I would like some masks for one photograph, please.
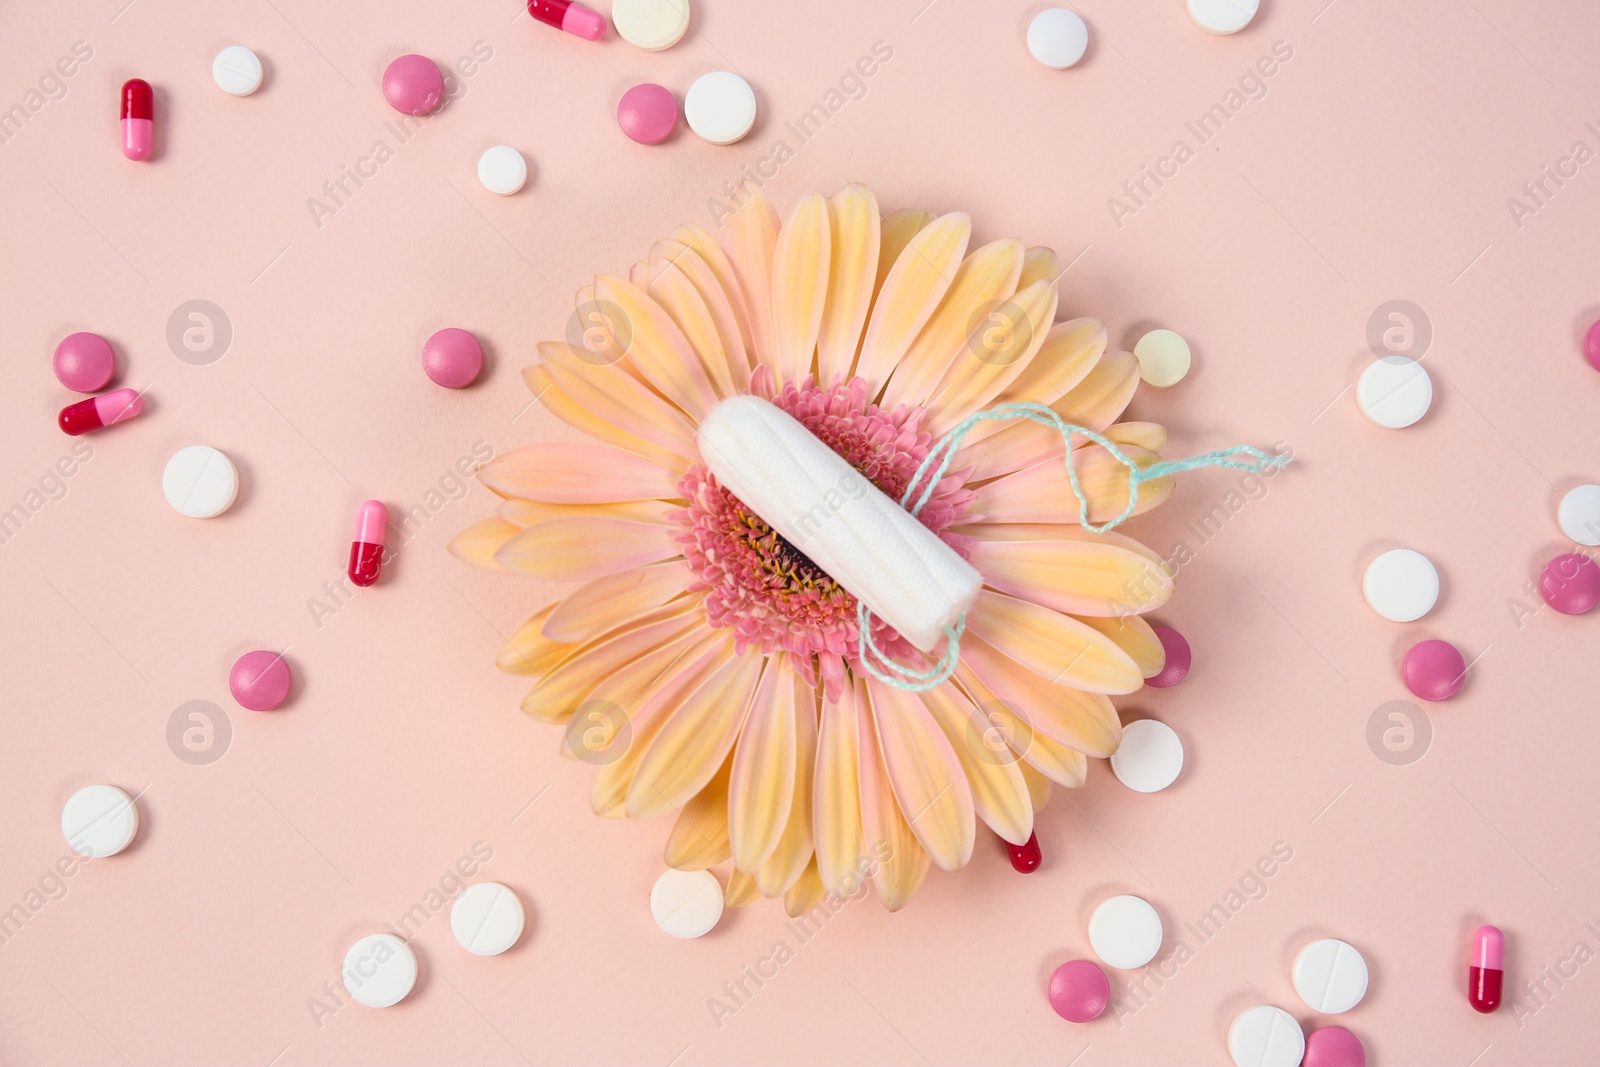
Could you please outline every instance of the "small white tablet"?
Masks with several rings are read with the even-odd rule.
[[[1117,969],[1135,969],[1143,966],[1155,957],[1162,945],[1163,929],[1159,915],[1147,901],[1132,895],[1121,895],[1107,899],[1096,908],[1091,917],[1088,932],[1091,948],[1104,963]]]
[[[344,959],[343,981],[352,998],[365,1006],[379,1008],[393,1006],[410,993],[417,978],[417,964],[413,952],[405,942],[390,934],[374,934],[361,939],[350,948]]]
[[[687,31],[691,22],[689,0],[612,0],[611,19],[620,37],[635,47],[648,51],[664,50],[677,43]]]
[[[527,161],[517,149],[501,145],[492,147],[483,153],[478,163],[477,172],[481,184],[490,192],[503,196],[513,195],[524,187],[528,173]]]
[[[1126,787],[1142,793],[1152,793],[1164,789],[1173,783],[1183,767],[1184,751],[1181,739],[1168,725],[1155,720],[1145,719],[1130,722],[1124,727],[1118,750],[1109,758],[1113,773]]]
[[[1558,507],[1558,522],[1563,534],[1579,545],[1590,546],[1600,546],[1600,485],[1589,484],[1577,487],[1565,494]]]
[[[492,881],[471,885],[453,904],[450,917],[452,934],[461,946],[473,954],[487,956],[503,953],[515,944],[523,932],[525,921],[524,908],[517,894],[507,886]]]
[[[1292,967],[1292,979],[1297,993],[1312,1010],[1325,1014],[1339,1014],[1354,1008],[1363,998],[1368,988],[1368,969],[1362,954],[1351,945],[1338,939],[1322,939],[1308,944],[1297,954]]]
[[[1088,41],[1088,26],[1077,13],[1063,8],[1050,8],[1039,13],[1030,23],[1027,33],[1027,46],[1031,55],[1044,66],[1057,70],[1069,68],[1077,63],[1086,52]]]
[[[229,458],[219,450],[208,446],[193,445],[182,449],[170,458],[163,473],[163,492],[170,505],[181,514],[189,517],[208,518],[222,514],[235,502],[239,486],[238,472]]]
[[[1299,1067],[1305,1052],[1305,1039],[1302,1029],[1292,1016],[1281,1009],[1268,1005],[1259,1005],[1248,1009],[1237,1016],[1230,1029],[1228,1037],[1229,1053],[1236,1067]]]
[[[1187,8],[1191,18],[1200,28],[1212,34],[1225,35],[1236,33],[1245,28],[1257,15],[1260,0],[1187,0]]]
[[[112,856],[126,849],[136,834],[138,826],[138,812],[133,800],[122,790],[114,786],[101,784],[88,786],[74,793],[63,808],[61,824],[64,837],[75,852],[87,858],[100,858]]]
[[[1440,592],[1440,580],[1434,565],[1421,553],[1408,549],[1395,549],[1380,554],[1368,567],[1363,578],[1363,594],[1372,609],[1385,619],[1396,622],[1411,622],[1423,617],[1435,606]]]
[[[1134,354],[1139,366],[1140,377],[1146,384],[1164,388],[1174,385],[1185,377],[1191,368],[1192,358],[1191,348],[1182,336],[1171,330],[1159,329],[1145,334],[1135,345]]]
[[[1390,355],[1376,360],[1365,369],[1358,380],[1356,391],[1358,406],[1365,416],[1376,425],[1387,428],[1403,428],[1418,422],[1429,410],[1433,395],[1431,378],[1419,362],[1403,356]]]
[[[236,45],[225,48],[214,58],[212,70],[213,78],[217,85],[230,95],[247,96],[255,92],[263,81],[263,66],[258,56],[248,48]]]
[[[662,930],[674,937],[686,939],[699,938],[715,927],[724,909],[723,889],[714,874],[707,870],[687,871],[668,869],[657,880],[651,892],[650,906],[653,917]]]
[[[691,129],[700,137],[712,143],[722,145],[735,143],[748,134],[755,122],[757,107],[754,91],[744,79],[730,72],[718,71],[703,75],[691,85],[684,99],[684,115]]]

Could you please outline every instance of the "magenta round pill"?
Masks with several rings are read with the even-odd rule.
[[[1463,655],[1450,643],[1436,639],[1419,642],[1406,653],[1402,665],[1402,677],[1407,687],[1415,696],[1428,701],[1441,701],[1453,696],[1462,688],[1466,666]]]
[[[1600,370],[1600,320],[1596,320],[1587,331],[1585,339],[1585,353],[1587,360],[1596,370]]]
[[[1588,613],[1600,602],[1600,566],[1587,556],[1577,553],[1569,553],[1555,557],[1545,566],[1541,580],[1541,592],[1545,601],[1559,612],[1572,615]]]
[[[1307,1037],[1303,1067],[1365,1067],[1366,1061],[1365,1051],[1360,1041],[1353,1033],[1341,1027],[1334,1026],[1317,1029]]]
[[[426,342],[423,352],[423,366],[428,377],[437,384],[447,388],[457,389],[467,387],[478,377],[483,365],[483,352],[480,344],[470,332],[457,328],[446,328],[435,333]]]
[[[234,663],[229,676],[229,688],[236,701],[244,708],[257,711],[270,711],[281,705],[288,695],[292,681],[292,674],[287,664],[279,654],[269,651],[257,650],[245,654]]]
[[[1052,1008],[1063,1018],[1073,1022],[1085,1023],[1098,1018],[1108,1007],[1110,996],[1109,982],[1106,975],[1095,963],[1085,960],[1073,960],[1062,965],[1052,974],[1049,984],[1048,995]]]
[[[1146,684],[1153,687],[1164,688],[1175,685],[1186,677],[1192,665],[1192,653],[1189,643],[1177,630],[1164,626],[1154,626],[1153,630],[1165,651],[1165,664],[1162,670],[1153,677],[1146,679]]]
[[[643,83],[633,87],[624,94],[619,103],[617,117],[619,125],[628,137],[638,143],[651,145],[660,143],[672,134],[678,123],[679,111],[676,99],[670,91],[658,84]]]
[[[438,108],[444,99],[443,76],[435,63],[426,57],[409,53],[396,59],[387,66],[383,78],[383,93],[388,102],[397,110],[405,114],[420,116],[430,114]]]
[[[109,382],[115,372],[115,358],[112,348],[104,338],[92,333],[78,332],[65,337],[56,348],[53,359],[55,374],[65,387],[81,393],[97,392]]]

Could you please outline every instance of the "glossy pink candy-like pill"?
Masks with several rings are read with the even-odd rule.
[[[529,0],[527,8],[533,18],[548,25],[587,40],[596,41],[604,36],[607,25],[605,17],[597,12],[571,0]]]
[[[1009,859],[1015,871],[1026,874],[1036,871],[1042,863],[1042,854],[1037,839],[1037,835],[1035,831],[1024,844],[1019,846],[1008,842],[1004,842]]]
[[[142,412],[142,395],[132,388],[124,388],[79,402],[62,409],[58,416],[58,424],[63,431],[70,435],[76,436],[136,417]]]
[[[80,393],[92,393],[104,387],[111,379],[115,370],[115,360],[111,345],[103,338],[90,332],[76,332],[64,338],[55,349],[53,360],[55,374],[64,386]]]
[[[1577,553],[1569,553],[1555,557],[1545,566],[1540,585],[1542,596],[1549,605],[1564,614],[1575,615],[1587,613],[1600,603],[1600,566],[1587,556]]]
[[[395,109],[403,113],[418,116],[428,115],[440,106],[444,98],[443,76],[435,63],[426,57],[408,53],[392,61],[386,69],[383,78],[383,92],[386,99]]]
[[[666,140],[676,128],[679,116],[678,104],[672,93],[662,86],[651,83],[643,83],[633,87],[624,94],[619,103],[617,117],[619,126],[629,138],[640,144],[653,145]]]
[[[1073,960],[1060,966],[1051,976],[1048,989],[1048,995],[1052,1008],[1063,1018],[1073,1022],[1086,1023],[1098,1018],[1108,1007],[1110,996],[1109,981],[1103,970],[1093,962],[1085,960]]]
[[[1192,652],[1189,644],[1182,634],[1170,627],[1154,625],[1153,629],[1165,652],[1166,657],[1163,669],[1154,676],[1145,680],[1145,684],[1157,688],[1165,688],[1175,685],[1186,677],[1192,665]]]
[[[1502,1000],[1504,935],[1496,926],[1483,925],[1474,932],[1472,952],[1469,970],[1468,996],[1472,1007],[1480,1013],[1486,1014],[1495,1012]]]
[[[1596,370],[1600,370],[1600,320],[1597,320],[1587,331],[1585,339],[1585,353],[1587,360]]]
[[[1430,701],[1442,701],[1455,695],[1463,685],[1466,665],[1462,654],[1449,642],[1433,639],[1419,642],[1406,653],[1402,665],[1402,678],[1408,689],[1418,698]]]
[[[438,385],[454,389],[464,388],[476,380],[483,367],[483,354],[481,345],[471,332],[457,328],[446,328],[436,332],[425,343],[423,353],[423,366],[428,377]]]
[[[279,654],[264,650],[256,650],[245,654],[234,663],[229,676],[229,688],[235,700],[245,709],[259,711],[270,711],[281,705],[287,697],[292,683],[292,674],[287,664]]]
[[[1364,1047],[1358,1038],[1348,1030],[1335,1026],[1315,1030],[1307,1038],[1303,1067],[1366,1067],[1366,1056]]]
[[[370,500],[363,503],[359,509],[356,533],[352,545],[347,572],[350,579],[356,586],[365,587],[373,585],[380,576],[388,514],[386,506],[379,500]]]
[[[141,79],[134,78],[125,82],[121,89],[120,120],[122,139],[122,151],[126,158],[135,161],[145,160],[151,153],[153,141],[153,94],[150,85]]]

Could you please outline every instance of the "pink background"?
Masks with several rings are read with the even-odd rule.
[[[1599,378],[1577,355],[1580,331],[1599,314],[1600,161],[1587,164],[1519,227],[1506,201],[1583,141],[1600,150],[1600,8],[1581,0],[1275,0],[1236,38],[1203,35],[1177,3],[1085,1],[1093,44],[1076,70],[1048,72],[1026,56],[1029,2],[698,2],[696,31],[660,55],[559,35],[505,3],[98,2],[8,5],[0,18],[0,107],[19,102],[78,40],[94,53],[0,150],[3,497],[31,512],[0,548],[6,756],[0,783],[0,908],[23,902],[65,850],[57,820],[73,790],[103,780],[140,793],[141,832],[129,853],[82,867],[0,947],[0,1062],[26,1064],[636,1063],[1222,1064],[1233,1013],[1264,998],[1315,1024],[1289,985],[1289,960],[1312,935],[1354,942],[1373,968],[1368,1000],[1346,1017],[1378,1066],[1570,1063],[1589,1057],[1600,989],[1600,921],[1595,774],[1599,620],[1534,613],[1523,583],[1563,544],[1552,515],[1561,490],[1600,477]],[[450,536],[491,509],[488,491],[455,482],[457,461],[569,432],[533,407],[517,374],[542,338],[563,336],[573,290],[597,270],[619,271],[681,221],[712,224],[707,202],[783,140],[795,151],[767,187],[784,212],[802,193],[862,180],[885,205],[971,211],[981,241],[1013,234],[1060,250],[1064,316],[1100,315],[1122,346],[1156,323],[1190,338],[1197,366],[1178,388],[1142,393],[1133,411],[1171,426],[1175,456],[1236,442],[1289,443],[1299,460],[1202,543],[1188,526],[1226,499],[1236,475],[1200,472],[1133,531],[1165,554],[1187,544],[1178,597],[1160,616],[1191,636],[1198,664],[1183,686],[1123,701],[1124,715],[1158,715],[1185,737],[1189,763],[1172,790],[1135,796],[1102,767],[1040,818],[1045,869],[1019,878],[988,834],[962,875],[935,875],[904,913],[853,903],[803,945],[775,903],[731,913],[701,942],[668,940],[645,906],[667,825],[602,823],[587,810],[590,769],[556,756],[559,733],[517,713],[524,683],[492,668],[495,647],[551,590],[467,570],[444,553]],[[420,986],[396,1009],[311,1012],[349,944],[419,903],[478,841],[494,854],[476,875],[510,883],[530,905],[531,932],[503,958],[470,958],[455,945],[442,910],[415,936]],[[1055,965],[1085,954],[1088,911],[1112,891],[1147,896],[1188,949],[1183,962],[1114,976],[1117,1016],[1075,1027],[1050,1012],[1043,985]],[[614,127],[615,100],[642,79],[682,92],[700,72],[736,68],[757,88],[763,119],[741,145],[632,145]],[[55,341],[82,328],[113,340],[124,384],[150,390],[144,418],[88,439],[93,455],[44,497],[27,497],[71,446],[52,418],[71,398],[48,371]],[[1415,301],[1431,319],[1434,410],[1413,430],[1384,432],[1361,419],[1348,387],[1367,361],[1367,318],[1390,299]],[[306,202],[391,132],[378,81],[389,59],[412,50],[451,65],[482,40],[492,51],[455,99],[319,227]],[[1407,767],[1377,759],[1365,733],[1375,708],[1404,696],[1397,663],[1411,641],[1447,638],[1477,661],[1459,698],[1430,708],[1432,748]],[[317,623],[306,603],[342,573],[356,503],[372,495],[427,518],[377,586]],[[1294,51],[1252,101],[1119,228],[1106,201],[1161,156],[1279,40]],[[1412,627],[1384,623],[1362,604],[1358,576],[1375,552],[1401,544],[1429,554],[1445,582],[1439,608]],[[210,523],[179,518],[158,491],[165,458],[196,441],[225,449],[245,473],[240,503]],[[1508,986],[1541,979],[1546,992],[1480,1018],[1464,1002],[1466,931],[1487,920],[1508,931]],[[242,651],[286,646],[300,682],[289,706],[268,716],[232,704],[225,675]],[[419,371],[422,340],[446,324],[473,329],[491,352],[485,380],[463,393],[438,390]],[[232,747],[209,767],[175,759],[164,733],[175,708],[199,698],[227,709]],[[226,310],[232,347],[208,367],[180,362],[166,344],[167,316],[196,297]],[[116,149],[116,87],[133,75],[157,86],[158,156],[135,166]],[[894,57],[803,147],[785,129],[880,40]],[[1185,926],[1222,901],[1280,841],[1293,856],[1203,945]],[[210,83],[210,57],[233,42],[255,48],[270,70],[262,92],[234,100]],[[795,955],[719,1028],[706,1003],[782,939]],[[498,142],[529,155],[530,187],[502,200],[476,185],[476,156]]]

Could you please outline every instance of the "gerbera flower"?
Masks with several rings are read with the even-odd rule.
[[[969,862],[979,819],[1006,842],[1025,844],[1052,785],[1080,786],[1090,757],[1110,756],[1122,729],[1109,695],[1132,693],[1164,665],[1160,643],[1138,615],[1165,604],[1174,587],[1158,555],[1124,535],[1084,531],[1056,432],[1031,422],[977,426],[916,517],[984,576],[952,677],[924,693],[887,686],[859,665],[856,599],[720,484],[697,453],[696,426],[721,399],[750,392],[780,407],[896,501],[940,435],[974,412],[1005,401],[1048,404],[1069,423],[1098,430],[1143,468],[1157,461],[1167,434],[1153,423],[1118,421],[1140,381],[1132,355],[1106,352],[1107,330],[1093,318],[1054,323],[1060,265],[1054,252],[1006,238],[970,250],[969,216],[905,210],[881,218],[872,193],[852,183],[830,198],[806,196],[783,222],[762,192],[746,186],[730,206],[721,242],[692,225],[657,243],[625,278],[603,274],[577,294],[584,343],[545,342],[524,378],[549,412],[599,443],[540,443],[499,456],[478,473],[504,503],[451,545],[471,565],[575,585],[519,628],[498,656],[502,669],[537,678],[522,707],[534,719],[567,726],[566,753],[598,765],[591,803],[604,817],[674,816],[665,861],[690,870],[730,861],[729,903],[782,896],[791,915],[813,909],[827,892],[852,893],[865,872],[891,911],[907,903],[933,865],[954,871]],[[1086,442],[1072,454],[1093,523],[1117,517],[1128,504],[1128,471],[1103,447]],[[873,641],[893,658],[925,663],[903,639],[877,621]],[[1143,483],[1134,512],[1148,511],[1171,494],[1169,477]]]

